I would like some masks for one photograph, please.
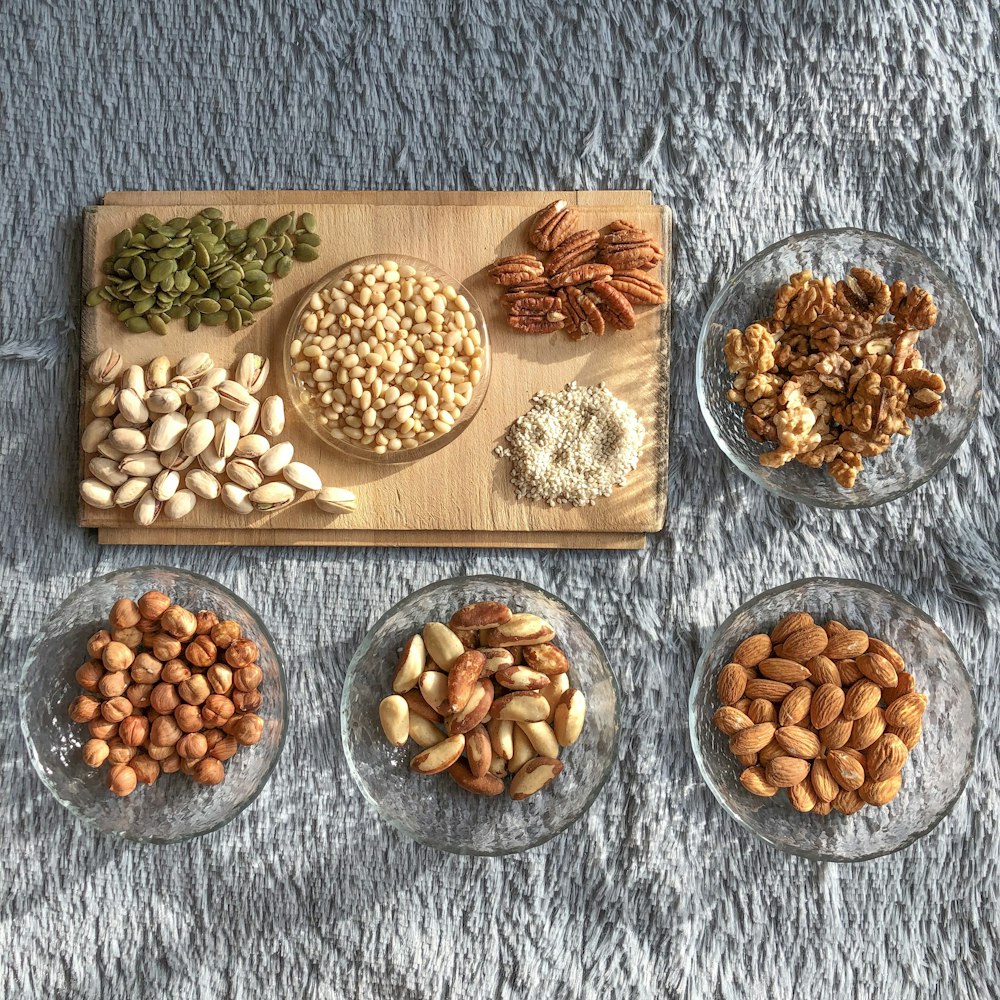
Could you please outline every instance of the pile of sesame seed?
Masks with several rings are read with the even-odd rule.
[[[511,460],[511,483],[518,498],[545,501],[550,507],[562,502],[578,506],[593,505],[598,497],[610,495],[614,487],[624,485],[628,475],[636,466],[645,431],[634,411],[601,384],[597,386],[579,386],[572,381],[561,391],[554,393],[539,392],[532,398],[530,410],[514,422],[506,434],[507,445],[497,446],[496,453]]]

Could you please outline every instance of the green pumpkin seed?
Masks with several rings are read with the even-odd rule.
[[[297,260],[303,262],[309,262],[314,261],[319,257],[319,252],[315,247],[308,244],[298,244],[293,251],[293,257]]]
[[[222,213],[218,208],[212,207],[207,207],[200,210],[200,213],[204,218],[212,220],[217,220],[222,218]]]
[[[314,235],[317,231],[317,221],[315,217],[312,213],[306,212],[299,215],[299,225],[309,233]]]
[[[145,262],[142,257],[137,256],[132,259],[130,271],[134,278],[138,280],[142,280],[146,278],[147,271]]]
[[[244,286],[247,292],[256,297],[267,295],[272,291],[272,286],[268,280],[246,283]]]
[[[148,246],[153,249],[159,249],[168,245],[169,238],[160,233],[154,233],[149,236],[146,241]]]
[[[171,319],[178,319],[186,317],[191,311],[189,306],[179,303],[170,307],[167,311],[167,316]]]
[[[191,283],[191,279],[187,271],[183,270],[178,270],[173,276],[174,289],[179,292],[185,292],[189,287]]]
[[[275,269],[275,274],[280,278],[284,278],[290,273],[292,266],[292,260],[287,256],[282,256],[277,263]]]
[[[148,324],[150,329],[162,336],[167,334],[167,325],[161,316],[153,314],[148,316]]]
[[[85,299],[86,305],[92,307],[96,307],[102,300],[104,288],[100,287],[94,287],[87,292]]]
[[[231,298],[227,296],[228,297],[220,297],[218,301],[218,305],[221,310],[228,312],[233,309],[235,304]]]
[[[120,253],[129,243],[133,236],[132,230],[126,228],[116,235],[113,242],[113,247],[115,254]]]
[[[278,261],[281,257],[281,253],[270,253],[265,259],[263,263],[262,268],[266,275],[270,275],[274,273],[275,268]]]
[[[264,296],[255,300],[250,304],[249,308],[251,312],[260,312],[270,307],[273,303],[273,298],[269,296]]]
[[[150,213],[145,213],[140,218],[140,223],[148,229],[158,229],[162,224],[160,220],[154,215]]]
[[[308,233],[302,233],[297,238],[298,245],[306,245],[314,247],[318,247],[320,244],[320,237],[314,234]]]
[[[268,221],[264,218],[258,218],[247,227],[246,234],[246,240],[250,243],[254,243],[266,233],[268,228]]]
[[[225,243],[230,247],[239,247],[245,243],[247,236],[246,230],[241,229],[233,229],[225,234]]]
[[[125,321],[126,326],[131,332],[138,333],[149,331],[150,327],[146,319],[140,316],[134,316]]]
[[[155,264],[149,271],[148,275],[151,280],[158,283],[162,281],[167,275],[171,274],[176,266],[172,260],[163,260]]]
[[[220,311],[210,314],[203,314],[202,319],[203,324],[210,327],[219,326],[227,322],[228,314]]]
[[[255,318],[252,312],[245,308],[241,308],[239,311],[243,326],[251,325],[254,322]]]
[[[237,333],[242,327],[243,323],[239,310],[233,309],[228,313],[227,324],[230,330]]]
[[[117,315],[122,322],[125,322],[129,319],[133,318],[136,314],[134,309],[126,306],[124,303],[117,303]]]
[[[203,297],[193,302],[195,309],[207,315],[217,313],[220,309],[219,303],[211,298]]]
[[[225,271],[216,278],[216,286],[222,289],[227,289],[233,287],[241,281],[243,276],[241,271],[236,268],[232,268]]]
[[[136,315],[143,315],[155,306],[155,299],[151,296],[146,296],[133,301],[133,309]]]
[[[192,331],[197,330],[202,321],[202,314],[197,310],[193,309],[188,313],[187,320],[187,330]]]
[[[191,275],[199,285],[202,288],[208,288],[210,284],[209,278],[208,277],[202,266],[195,266],[190,269]]]

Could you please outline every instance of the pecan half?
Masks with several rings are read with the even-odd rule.
[[[560,290],[559,294],[562,310],[566,316],[566,329],[571,339],[578,340],[590,335],[601,336],[605,333],[605,320],[596,302],[584,291],[576,286],[568,286]]]
[[[559,245],[577,226],[579,219],[579,212],[562,200],[558,200],[544,207],[536,216],[529,231],[528,241],[539,250],[550,251]]]
[[[664,304],[667,300],[667,293],[664,285],[641,270],[633,270],[614,274],[608,281],[610,285],[620,292],[633,304]]]
[[[550,275],[557,274],[568,269],[592,262],[596,258],[599,233],[595,230],[579,230],[566,237],[551,253],[546,263],[546,273]]]
[[[547,277],[540,277],[521,284],[508,286],[508,290],[503,297],[505,302],[510,305],[525,297],[534,297],[540,295],[547,295],[552,291]]]
[[[560,299],[554,295],[526,295],[513,302],[508,317],[508,324],[514,329],[527,333],[539,334],[554,332],[564,327],[566,317],[560,308]]]
[[[635,326],[636,318],[632,305],[626,297],[606,281],[599,281],[592,284],[590,292],[598,298],[606,324],[618,329],[631,329]]]
[[[488,270],[488,276],[497,284],[503,286],[523,285],[544,275],[544,266],[541,260],[530,254],[521,254],[498,259]]]
[[[570,268],[550,277],[550,283],[554,288],[558,288],[573,285],[580,285],[598,281],[603,278],[608,278],[614,273],[612,268],[608,265],[596,263],[589,263]]]
[[[528,315],[543,315],[559,309],[560,301],[556,295],[524,295],[517,298],[511,305],[510,311],[511,315],[517,314]]]
[[[598,249],[597,259],[612,266],[615,271],[650,270],[663,260],[664,254],[662,248],[650,235],[639,229],[616,229],[602,237]]]

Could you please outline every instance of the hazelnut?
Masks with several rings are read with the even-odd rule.
[[[225,620],[220,622],[211,629],[210,636],[212,640],[219,649],[227,649],[230,645],[241,637],[241,628],[239,624],[232,620]]]
[[[109,621],[114,629],[124,629],[133,627],[138,623],[142,616],[136,603],[130,599],[122,598],[114,603],[109,614]]]
[[[225,761],[231,759],[236,753],[239,747],[237,740],[231,736],[226,736],[221,739],[211,748],[210,753],[211,757],[220,761]]]
[[[227,735],[233,736],[242,745],[254,745],[261,739],[263,727],[263,720],[258,715],[252,714],[234,716],[223,728]]]
[[[115,764],[108,773],[107,784],[110,791],[117,796],[124,797],[130,794],[135,790],[137,783],[137,774],[128,763]]]
[[[117,641],[110,641],[102,653],[102,661],[106,670],[114,672],[128,670],[135,658],[133,651],[126,645]]]
[[[150,699],[153,688],[153,684],[142,684],[134,683],[129,685],[126,690],[125,695],[136,708],[142,709],[149,708],[151,703]]]
[[[257,660],[259,653],[258,647],[252,640],[244,639],[236,639],[228,648],[226,652],[226,661],[233,668],[241,668],[249,666]]]
[[[197,613],[196,618],[197,625],[195,629],[196,635],[207,635],[219,622],[218,616],[213,611],[202,610]]]
[[[217,657],[217,649],[215,645],[207,635],[197,635],[187,646],[184,654],[187,661],[195,667],[206,668],[214,664]]]
[[[112,765],[125,763],[129,763],[136,753],[135,748],[127,745],[117,736],[108,741],[109,752],[108,757],[108,762]]]
[[[177,689],[180,696],[184,701],[192,705],[200,705],[205,701],[211,692],[210,688],[204,675],[196,674],[178,684]]]
[[[158,779],[160,772],[160,764],[155,760],[146,754],[137,754],[130,765],[136,775],[138,782],[147,785],[151,785]]]
[[[175,773],[180,769],[181,759],[179,755],[172,750],[169,755],[160,761],[161,773]]]
[[[194,769],[197,763],[197,760],[179,757],[179,772],[188,776],[193,776]]]
[[[199,732],[203,727],[202,714],[198,707],[194,705],[184,703],[178,705],[174,712],[174,718],[179,728],[185,733],[192,733]]]
[[[212,750],[219,741],[226,738],[224,733],[218,728],[205,729],[203,735],[205,735],[209,752],[210,754]]]
[[[131,666],[131,676],[133,681],[144,684],[152,684],[158,682],[164,664],[158,659],[146,652],[141,652],[135,658]]]
[[[89,639],[87,645],[87,649],[88,655],[94,659],[100,658],[104,648],[111,640],[110,633],[106,630],[102,629],[94,633]]]
[[[183,735],[181,730],[172,716],[164,715],[154,721],[151,728],[150,737],[151,744],[161,746],[174,746]]]
[[[134,650],[142,644],[143,634],[135,626],[130,628],[116,629],[112,631],[111,636],[112,640],[126,645],[129,649]]]
[[[138,747],[146,740],[149,734],[149,724],[144,715],[127,717],[120,723],[119,732],[119,737],[126,746]]]
[[[68,711],[72,721],[78,723],[88,723],[101,712],[101,701],[89,695],[80,695],[71,702]]]
[[[241,691],[235,691],[230,694],[234,705],[237,710],[242,713],[254,712],[259,708],[262,703],[262,697],[259,690],[255,689],[247,692]]]
[[[164,662],[180,657],[182,650],[182,645],[180,641],[172,636],[162,633],[158,633],[153,637],[150,648],[154,657],[162,662]]]
[[[223,780],[225,775],[225,771],[222,763],[218,759],[208,758],[199,761],[193,771],[192,776],[197,783],[205,785],[215,785],[220,784]]]
[[[189,733],[182,737],[176,744],[176,750],[181,757],[190,760],[198,760],[204,757],[208,752],[207,742],[204,736],[200,733]]]
[[[154,744],[150,744],[145,751],[152,760],[160,762],[176,752],[172,746],[161,746]]]
[[[99,716],[87,723],[89,732],[92,737],[106,741],[117,735],[119,724],[108,722]]]
[[[211,666],[207,672],[206,677],[212,690],[218,694],[228,694],[231,690],[233,686],[233,674],[231,669],[227,665],[217,663]]]
[[[87,692],[94,692],[98,690],[98,685],[101,678],[104,673],[103,665],[99,662],[94,660],[89,660],[78,668],[75,674],[75,678],[80,687],[84,688]]]
[[[206,700],[202,708],[201,714],[205,727],[218,727],[223,725],[233,716],[235,709],[233,702],[222,694],[212,694]]]
[[[246,692],[256,689],[260,684],[263,678],[263,673],[259,666],[252,664],[235,671],[234,676],[234,685],[237,690]]]
[[[196,623],[196,619],[193,613],[178,605],[170,605],[163,612],[159,620],[161,628],[176,638],[183,639],[194,634]]]
[[[162,715],[170,715],[180,703],[180,698],[174,685],[162,681],[152,689],[150,696],[150,703],[153,709]]]
[[[83,759],[87,766],[94,768],[98,768],[102,766],[107,759],[109,754],[109,747],[107,742],[101,739],[93,738],[84,743],[82,753]]]
[[[182,661],[178,659],[174,659],[164,663],[161,673],[160,680],[172,684],[178,684],[188,679],[192,676],[190,668]]]
[[[104,674],[99,683],[99,691],[106,698],[113,698],[124,694],[129,684],[130,679],[127,672],[109,672]]]
[[[100,709],[101,714],[106,721],[119,723],[131,716],[133,707],[132,703],[126,698],[120,696],[116,696],[109,699],[101,704]]]
[[[147,618],[141,618],[135,627],[144,636],[144,643],[146,638],[159,632],[159,623],[155,620]]]
[[[153,621],[158,621],[162,615],[171,605],[171,599],[164,593],[155,590],[144,593],[137,601],[138,609],[142,616]]]

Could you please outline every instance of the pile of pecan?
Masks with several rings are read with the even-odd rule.
[[[540,335],[564,330],[573,341],[591,335],[602,336],[608,328],[630,330],[636,323],[635,307],[666,303],[666,288],[648,273],[663,261],[664,251],[654,238],[626,219],[613,221],[603,233],[590,229],[579,229],[579,212],[561,199],[543,208],[533,220],[528,237],[533,246],[547,256],[543,259],[529,252],[500,259],[487,271],[491,279],[504,288],[509,326],[521,332]]]
[[[745,408],[744,425],[753,439],[775,443],[778,447],[759,456],[761,465],[778,468],[793,460],[814,468],[827,467],[839,486],[853,488],[864,459],[886,451],[894,435],[910,435],[909,419],[930,416],[940,410],[945,383],[941,376],[926,369],[916,345],[920,332],[935,325],[938,310],[929,291],[897,280],[890,288],[879,274],[856,266],[842,281],[814,277],[810,270],[797,273],[778,289],[771,318],[728,332],[725,347],[726,363],[736,377],[727,397]]]

